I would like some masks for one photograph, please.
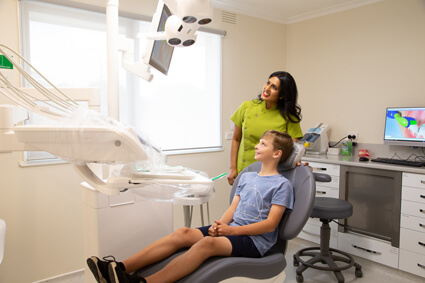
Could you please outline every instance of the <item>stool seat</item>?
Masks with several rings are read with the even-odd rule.
[[[347,218],[351,216],[353,212],[353,207],[351,203],[345,200],[333,198],[325,197],[318,197],[320,198],[315,198],[314,205],[312,212],[310,217],[324,219],[343,219]]]

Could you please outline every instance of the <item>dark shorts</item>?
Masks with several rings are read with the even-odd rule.
[[[232,247],[232,251],[231,255],[237,257],[247,257],[256,258],[261,257],[261,255],[255,245],[252,239],[248,236],[223,236],[230,240]],[[211,226],[206,226],[198,228],[202,233],[203,233],[204,237],[209,236],[208,233],[208,229],[212,226],[210,225]]]

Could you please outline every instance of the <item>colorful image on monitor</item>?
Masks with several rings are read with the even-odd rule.
[[[425,108],[387,108],[386,115],[386,120],[384,140],[410,141],[425,141]]]

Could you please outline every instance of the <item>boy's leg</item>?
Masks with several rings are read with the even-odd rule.
[[[183,227],[164,237],[156,241],[132,256],[125,260],[123,262],[127,273],[130,273],[141,268],[151,264],[159,261],[171,255],[180,249],[186,247],[190,247],[205,237],[199,229],[196,229]]]
[[[206,237],[195,243],[186,253],[185,253],[172,261],[161,270],[146,279],[148,283],[160,282],[162,283],[169,282],[173,282],[193,272],[208,258],[214,256],[231,256],[232,250],[232,245],[229,239],[225,237]]]

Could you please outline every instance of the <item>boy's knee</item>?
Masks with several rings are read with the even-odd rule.
[[[178,228],[173,234],[175,234],[179,236],[184,236],[189,234],[191,230],[190,228],[186,227],[180,227],[182,228]]]
[[[213,250],[215,249],[216,239],[217,238],[213,237],[207,236],[208,237],[204,237],[200,242],[199,240],[198,247],[201,249],[209,249]]]

